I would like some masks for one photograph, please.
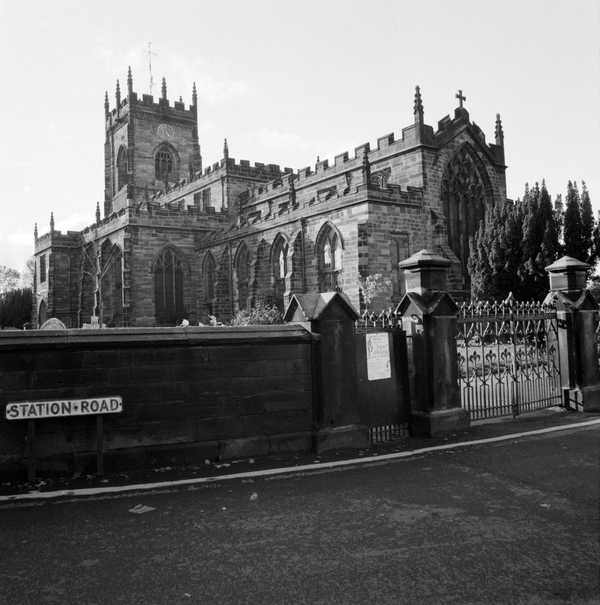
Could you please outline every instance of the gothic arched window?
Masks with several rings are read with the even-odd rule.
[[[117,159],[117,190],[119,190],[127,184],[127,149],[123,146],[121,146],[118,152]]]
[[[238,304],[239,309],[242,310],[246,309],[248,305],[250,271],[249,253],[245,244],[241,242],[236,255],[235,264],[237,284]]]
[[[156,320],[158,325],[175,325],[180,322],[184,315],[183,284],[184,271],[183,263],[172,248],[167,248],[157,258],[154,265],[154,283]]]
[[[203,284],[205,307],[207,313],[214,314],[215,289],[216,271],[216,263],[212,254],[208,253],[204,259],[203,268]]]
[[[320,292],[333,291],[341,291],[340,275],[342,268],[342,242],[337,232],[332,225],[326,224],[321,230],[317,238],[316,249],[318,260],[318,278]]]
[[[38,327],[41,327],[47,320],[47,306],[45,300],[42,300],[39,306],[38,313]]]
[[[155,177],[157,180],[164,181],[172,180],[175,170],[175,159],[172,152],[167,145],[162,145],[155,155]]]
[[[278,235],[273,243],[271,256],[272,264],[272,269],[274,280],[274,294],[276,304],[282,308],[284,302],[283,298],[286,291],[286,284],[285,280],[288,272],[288,244],[283,236]]]

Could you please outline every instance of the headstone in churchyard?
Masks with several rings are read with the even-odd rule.
[[[56,318],[50,318],[45,322],[44,322],[40,328],[42,330],[62,330],[67,329],[63,322]]]

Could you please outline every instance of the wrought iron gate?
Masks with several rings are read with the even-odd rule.
[[[472,420],[509,415],[515,416],[521,413],[562,404],[556,311],[536,302],[518,303],[485,303],[463,304],[460,308],[457,331],[458,377],[462,405],[469,413]]]
[[[355,322],[356,365],[362,421],[369,427],[370,443],[377,443],[397,440],[408,436],[408,420],[410,403],[404,389],[406,381],[406,351],[405,336],[402,326],[401,318],[396,317],[391,308],[378,314],[366,312]],[[365,345],[366,334],[385,334],[389,341],[391,368],[390,379],[370,380],[367,371],[368,357]]]

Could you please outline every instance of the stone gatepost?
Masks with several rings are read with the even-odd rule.
[[[457,377],[458,370],[456,341],[457,319],[457,305],[447,292],[447,277],[450,260],[426,250],[422,250],[398,264],[405,273],[407,292],[396,308],[396,314],[401,316],[407,339],[411,408],[410,421],[411,433],[416,435],[437,436],[467,428],[469,424],[468,412],[461,407],[460,394]]]
[[[368,447],[368,428],[360,423],[358,388],[355,360],[354,322],[358,319],[358,314],[347,297],[339,292],[293,294],[284,316],[285,321],[302,323],[312,331],[320,335],[318,346],[313,350],[314,448],[317,452],[335,449]]]
[[[599,306],[586,288],[587,272],[589,265],[569,256],[564,256],[546,268],[549,274],[550,290],[544,302],[557,308],[558,332],[557,336],[559,351],[561,378],[565,406],[588,412],[600,412],[600,374],[596,344],[596,331]]]

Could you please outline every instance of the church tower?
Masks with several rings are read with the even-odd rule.
[[[104,216],[135,203],[139,202],[160,191],[167,191],[183,179],[188,180],[202,169],[197,126],[197,95],[194,83],[192,94],[192,103],[187,109],[181,98],[171,104],[167,96],[167,81],[162,78],[161,95],[157,102],[148,94],[143,94],[141,100],[133,89],[133,77],[129,67],[127,79],[127,88],[125,96],[121,97],[120,82],[116,83],[115,106],[111,111],[107,92],[104,100],[105,118],[105,187]]]

